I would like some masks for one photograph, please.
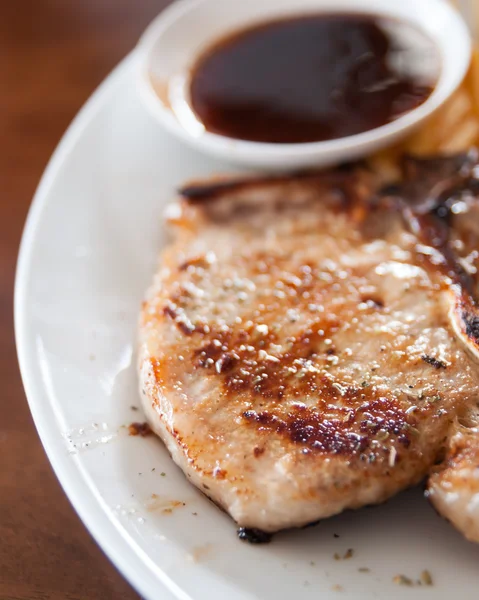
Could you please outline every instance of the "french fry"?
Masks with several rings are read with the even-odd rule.
[[[473,105],[469,93],[461,87],[442,108],[441,108],[414,134],[406,141],[405,148],[408,152],[421,155],[439,152],[443,148],[450,146],[458,146],[458,143],[449,144],[450,139],[456,137],[456,130],[461,128],[461,124],[466,121],[470,121],[475,119],[473,112]],[[460,139],[465,139],[464,133]],[[470,142],[475,143],[473,138]]]
[[[477,118],[473,115],[471,115],[457,126],[454,130],[449,139],[445,139],[438,149],[439,153],[449,154],[464,151],[474,145],[479,137],[479,123]]]
[[[467,88],[476,113],[479,114],[479,48],[474,48],[472,57],[471,66],[468,73],[466,77],[465,84]]]

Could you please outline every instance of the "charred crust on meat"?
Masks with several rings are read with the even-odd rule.
[[[170,318],[175,321],[177,319],[178,315],[178,313],[170,306],[165,306],[163,310],[164,315],[169,317]]]
[[[324,519],[317,519],[317,520],[310,522],[300,528],[303,529],[307,529],[315,527],[319,525],[323,520]]]
[[[218,479],[222,480],[226,478],[227,475],[227,471],[224,470],[219,468],[215,468],[213,472],[213,476],[217,479]]]
[[[240,330],[224,332],[211,330],[212,340],[193,350],[193,365],[209,370],[211,377],[218,378],[222,386],[224,397],[234,397],[239,393],[246,393],[257,406],[242,413],[242,417],[246,422],[262,431],[273,431],[312,452],[354,455],[368,453],[381,442],[388,440],[387,447],[394,440],[406,448],[412,443],[411,434],[414,424],[412,415],[406,415],[394,395],[387,397],[380,394],[374,386],[344,385],[327,374],[320,366],[334,356],[334,347],[324,345],[324,337],[331,338],[338,325],[333,321],[318,324],[319,330],[309,329],[291,343],[290,349],[278,356],[272,356],[263,350],[259,343],[265,340],[266,347],[279,341],[272,330],[258,339],[252,331]],[[285,397],[303,398],[310,396],[319,397],[315,409],[300,404],[283,409],[280,401]],[[268,411],[260,409],[262,399],[279,403]],[[386,447],[385,443],[380,443],[378,448]],[[330,414],[327,418],[323,416],[326,411]]]
[[[272,431],[285,436],[292,442],[306,447],[315,452],[342,455],[353,455],[362,456],[371,447],[371,443],[379,438],[394,436],[401,445],[407,448],[411,443],[411,432],[412,428],[406,420],[402,412],[395,407],[393,402],[384,397],[368,403],[358,409],[348,407],[346,419],[336,418],[323,418],[320,409],[298,408],[294,411],[290,411],[285,415],[281,413],[277,415],[272,411],[265,411],[259,412],[252,410],[245,411],[242,416],[247,422],[256,424],[262,431]]]
[[[194,267],[207,268],[209,265],[209,263],[205,256],[197,256],[189,259],[180,264],[178,268],[180,272],[185,271],[190,267]]]
[[[288,175],[252,177],[247,177],[223,180],[219,179],[216,181],[204,183],[205,182],[192,183],[179,189],[178,194],[192,202],[197,201],[214,199],[228,193],[242,191],[251,188],[257,189],[260,186],[268,186],[272,184],[283,184],[294,180],[303,179],[316,179],[324,177],[324,173],[316,171],[303,171]]]
[[[265,544],[271,542],[272,534],[263,531],[258,529],[240,527],[237,531],[238,538],[243,541],[247,542],[251,544]]]
[[[196,329],[193,327],[191,327],[182,321],[176,321],[177,326],[182,332],[183,333],[188,336],[193,334],[194,333]]]
[[[425,354],[421,356],[421,358],[424,362],[432,366],[436,369],[445,369],[447,368],[447,364],[442,361],[431,356],[426,354]]]
[[[205,183],[193,183],[179,189],[178,192],[181,196],[191,202],[209,200],[217,198],[231,192],[240,192],[252,188],[257,189],[262,186],[265,187],[275,183],[279,184],[283,184],[296,179],[316,179],[323,175],[316,171],[306,171],[292,175],[263,177],[248,177],[233,179],[221,180]]]
[[[367,296],[362,298],[362,302],[372,308],[381,309],[385,307],[384,301],[379,298],[380,297],[374,296]]]
[[[223,353],[220,357],[215,364],[216,371],[219,373],[225,373],[231,371],[234,367],[238,360],[230,353]]]
[[[275,178],[245,178],[243,179],[233,179],[224,181],[220,180],[210,183],[193,183],[179,189],[178,192],[182,197],[192,202],[212,199],[233,191],[238,191],[259,185],[265,185],[273,181],[281,181]]]
[[[474,314],[463,310],[462,315],[462,319],[464,324],[465,332],[468,338],[472,340],[475,344],[479,344],[479,315]]]
[[[196,330],[194,326],[181,319],[180,314],[170,305],[168,305],[163,308],[163,312],[165,316],[169,317],[176,325],[180,331],[184,334],[188,336],[192,335]]]
[[[368,167],[363,161],[354,163],[346,163],[330,170],[304,170],[282,175],[277,175],[254,177],[242,177],[235,179],[221,179],[211,182],[193,182],[179,189],[178,192],[181,197],[192,203],[216,200],[232,192],[244,192],[250,189],[257,191],[262,188],[267,188],[273,185],[284,185],[290,183],[303,182],[312,185],[327,183],[331,186],[336,185],[341,194],[348,193],[343,197],[348,203],[355,199],[357,195],[352,184],[355,180],[355,174],[368,172]]]

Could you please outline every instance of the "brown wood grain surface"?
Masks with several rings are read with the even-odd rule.
[[[139,598],[102,553],[79,520],[53,474],[32,422],[18,370],[13,331],[13,290],[15,266],[22,229],[32,197],[45,165],[66,127],[90,94],[108,73],[130,50],[149,22],[170,0],[26,0],[19,2],[0,0],[0,377],[2,382],[0,396],[0,600],[82,600],[131,599]]]

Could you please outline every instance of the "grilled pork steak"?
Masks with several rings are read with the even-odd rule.
[[[351,508],[382,502],[403,488],[418,483],[433,470],[429,493],[437,508],[461,529],[479,521],[477,510],[466,519],[453,516],[478,499],[474,446],[479,435],[472,429],[479,392],[479,371],[474,359],[479,327],[474,326],[478,227],[467,215],[476,210],[474,156],[465,156],[436,163],[405,161],[405,182],[379,193],[374,175],[360,166],[298,177],[210,183],[187,187],[169,214],[176,240],[162,254],[160,268],[141,312],[139,370],[146,417],[189,479],[244,527],[270,532],[303,525]],[[449,502],[447,493],[460,487],[462,501]],[[467,431],[468,451],[456,440]]]

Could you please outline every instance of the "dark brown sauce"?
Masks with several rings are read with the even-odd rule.
[[[236,139],[276,143],[301,143],[335,139],[363,132],[384,125],[421,104],[429,97],[437,80],[439,56],[432,42],[412,26],[402,22],[368,15],[344,14],[329,14],[308,16],[266,23],[239,32],[216,43],[201,56],[193,69],[190,90],[192,109],[208,131]]]

